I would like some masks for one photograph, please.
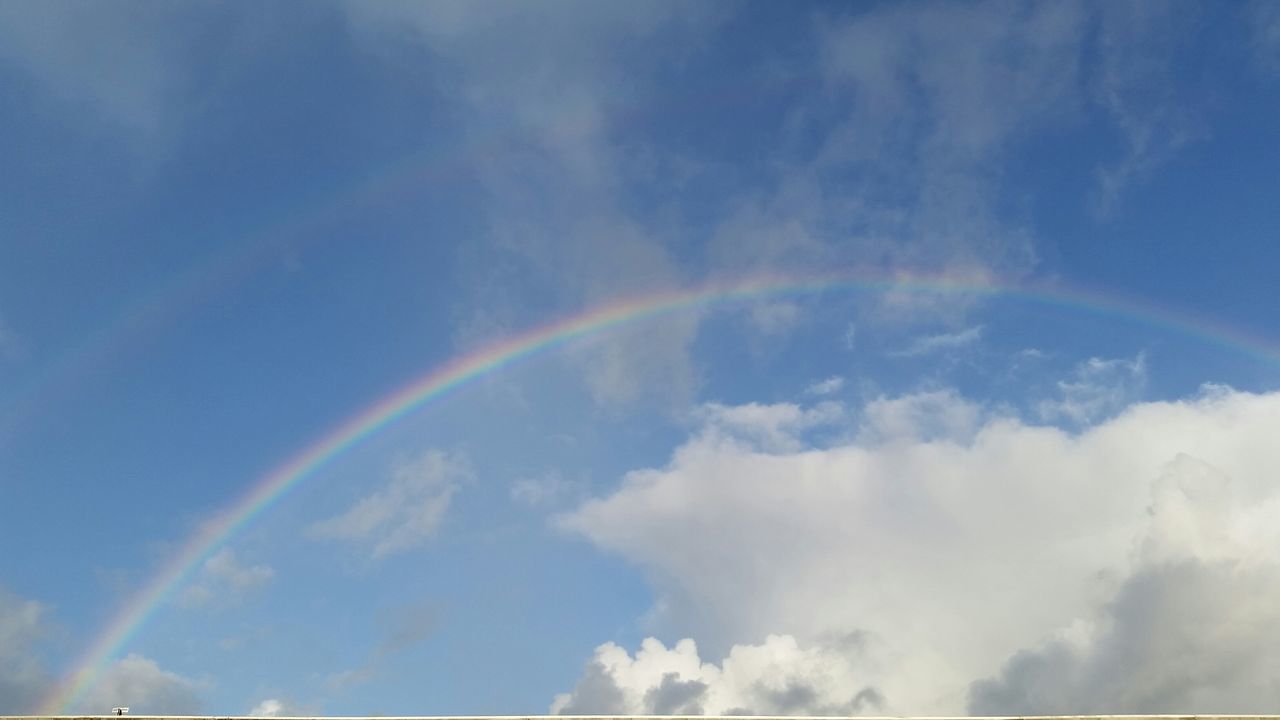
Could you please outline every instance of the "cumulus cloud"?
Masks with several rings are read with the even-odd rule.
[[[435,534],[461,481],[471,476],[469,464],[462,458],[437,450],[429,450],[415,459],[397,461],[393,467],[390,480],[380,489],[358,501],[344,513],[317,523],[311,527],[311,533],[318,537],[351,540],[371,547],[371,555],[375,559],[421,546]]]
[[[246,594],[269,583],[275,575],[273,568],[264,564],[245,566],[238,561],[230,548],[224,548],[203,562],[195,582],[182,593],[181,602],[190,607],[205,606],[212,603],[235,604]]]
[[[42,693],[47,690],[50,679],[40,659],[40,645],[49,632],[48,612],[44,606],[34,601],[21,598],[0,587],[0,713],[11,714],[34,711]]]
[[[735,406],[712,403],[704,404],[696,414],[702,420],[704,431],[717,433],[725,437],[740,437],[752,443],[757,443],[772,450],[793,450],[802,447],[804,432],[812,428],[833,425],[844,417],[843,407],[837,402],[826,401],[809,408],[790,403],[768,404],[753,403]]]
[[[683,639],[670,648],[653,638],[645,639],[633,656],[613,642],[600,646],[572,691],[557,696],[550,709],[553,714],[594,715],[815,715],[838,716],[875,713],[883,707],[883,697],[875,687],[866,683],[876,672],[863,656],[865,651],[861,636],[851,635],[840,642],[801,647],[792,636],[769,636],[760,645],[735,645],[719,664],[702,661],[693,639]]]
[[[1280,463],[1274,430],[1280,426],[1280,396],[1213,388],[1182,401],[1137,403],[1080,430],[1040,424],[975,404],[950,391],[882,399],[843,412],[856,430],[817,445],[799,423],[757,422],[772,432],[725,432],[725,408],[714,408],[665,466],[628,472],[616,490],[558,518],[559,525],[640,566],[657,593],[651,623],[725,652],[744,639],[785,633],[804,648],[833,633],[859,633],[877,640],[875,687],[891,713],[946,714],[964,711],[974,680],[996,678],[974,690],[974,709],[1022,712],[1036,702],[1077,692],[1121,661],[1135,663],[1130,676],[1146,689],[1098,710],[1151,708],[1179,654],[1201,649],[1221,656],[1235,678],[1227,682],[1207,663],[1191,663],[1204,676],[1175,697],[1206,709],[1235,690],[1244,699],[1229,706],[1257,708],[1268,697],[1275,655],[1264,641],[1241,644],[1248,637],[1274,638],[1271,574],[1280,519],[1274,470]],[[747,416],[795,418],[805,411],[786,407],[745,407]],[[614,685],[589,680],[602,688],[635,688],[607,673]],[[1232,591],[1216,599],[1206,589],[1219,582]],[[1222,501],[1224,477],[1240,503]],[[1070,669],[1065,679],[1051,679],[1057,668]],[[706,679],[682,672],[680,682]],[[661,685],[661,673],[640,686]],[[1225,606],[1239,601],[1239,616]]]
[[[245,714],[251,717],[289,717],[312,716],[318,713],[312,708],[300,705],[290,701],[277,698],[267,698],[256,704]]]
[[[170,715],[195,715],[201,712],[202,704],[199,694],[205,684],[161,668],[154,660],[132,653],[114,662],[104,670],[97,684],[79,704],[78,712],[107,712],[111,707],[128,706],[136,714]]]

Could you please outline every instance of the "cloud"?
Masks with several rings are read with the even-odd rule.
[[[1275,649],[1280,626],[1280,566],[1272,551],[1280,537],[1276,524],[1280,509],[1277,498],[1249,508],[1233,492],[1231,478],[1209,463],[1184,455],[1175,459],[1153,485],[1150,526],[1137,545],[1135,567],[1094,615],[1081,617],[1045,643],[1015,652],[996,677],[973,683],[969,708],[975,714],[1223,713],[1248,714],[1267,712],[1280,701],[1280,656]]]
[[[113,707],[126,706],[135,714],[170,715],[193,715],[200,714],[203,704],[198,696],[205,684],[161,668],[154,660],[132,653],[114,662],[103,671],[98,682],[78,706],[77,712],[90,712],[105,713]]]
[[[274,578],[275,572],[270,566],[263,564],[246,567],[238,562],[231,548],[224,548],[203,562],[197,580],[185,589],[179,601],[190,607],[206,606],[212,603],[231,604],[238,602],[246,594],[269,583]]]
[[[1205,120],[1196,113],[1197,102],[1185,95],[1193,84],[1174,71],[1174,59],[1196,28],[1199,9],[1194,3],[1148,3],[1135,0],[1099,4],[1098,58],[1099,68],[1094,83],[1095,100],[1110,116],[1122,139],[1124,147],[1120,159],[1098,168],[1099,185],[1094,208],[1104,214],[1111,212],[1124,189],[1133,183],[1142,180],[1189,142],[1205,134]]]
[[[557,472],[549,472],[537,477],[519,478],[510,485],[509,496],[511,500],[529,507],[546,507],[572,499],[580,499],[586,487],[586,482],[570,480]]]
[[[1136,622],[1147,606],[1157,612],[1150,636],[1198,634],[1194,628],[1165,627],[1221,606],[1195,590],[1184,610],[1170,594],[1183,582],[1228,582],[1227,565],[1242,557],[1273,557],[1280,516],[1273,468],[1280,466],[1280,448],[1272,438],[1280,420],[1280,394],[1253,394],[1217,387],[1181,401],[1135,403],[1083,429],[1070,430],[1029,421],[943,391],[876,400],[830,420],[857,428],[816,444],[801,422],[756,422],[770,432],[736,429],[730,408],[713,408],[665,466],[628,472],[616,489],[561,516],[556,524],[637,565],[649,579],[655,592],[652,626],[724,651],[751,638],[789,634],[804,648],[831,634],[857,632],[877,640],[875,687],[893,714],[954,714],[965,710],[973,681],[999,676],[1009,659],[1088,619],[1122,611]],[[1235,655],[1241,684],[1269,674],[1277,656],[1259,645]],[[1268,564],[1252,561],[1227,587],[1269,598]],[[738,406],[747,417],[796,418],[807,410],[786,406]],[[1245,627],[1261,633],[1272,616],[1242,598]],[[1235,685],[1207,676],[1197,698],[1224,697]],[[1108,640],[1101,621],[1094,647],[1132,648],[1146,641]],[[1215,478],[1228,478],[1239,504],[1222,502]],[[977,697],[1018,697],[992,690]],[[1051,652],[1037,662],[1059,662]],[[660,673],[644,687],[660,685]]]
[[[377,614],[377,621],[381,628],[381,637],[362,665],[330,674],[325,680],[325,684],[332,692],[339,693],[373,680],[390,659],[424,642],[437,627],[437,611],[432,603],[421,601],[393,608],[380,610]]]
[[[914,357],[932,354],[941,351],[954,350],[966,347],[978,342],[981,338],[984,330],[983,326],[979,325],[950,333],[943,333],[918,337],[906,348],[890,353],[890,355],[902,357]]]
[[[1251,31],[1251,40],[1258,65],[1266,72],[1273,73],[1280,71],[1280,8],[1275,3],[1264,0],[1254,0],[1247,8],[1246,19]]]
[[[612,642],[599,647],[572,692],[558,695],[550,708],[550,713],[572,715],[850,715],[874,713],[883,708],[883,698],[875,687],[864,684],[871,673],[865,665],[860,641],[802,647],[790,636],[769,636],[760,645],[735,645],[719,664],[701,661],[694,640],[685,639],[668,648],[652,637],[644,640],[634,656]]]
[[[11,361],[21,358],[25,353],[25,345],[23,341],[7,323],[2,315],[0,315],[0,360],[7,360]]]
[[[39,704],[56,686],[41,660],[52,629],[47,608],[37,602],[20,598],[0,587],[0,713],[17,714],[36,711]],[[117,706],[129,706],[136,713],[169,714],[197,714],[201,707],[199,693],[203,684],[160,668],[154,661],[134,653],[115,661],[103,671],[98,682],[73,711],[104,713]]]
[[[799,405],[784,403],[767,405],[756,403],[732,406],[715,403],[706,404],[696,413],[702,421],[705,431],[717,433],[727,438],[741,438],[753,444],[758,444],[773,450],[794,450],[802,447],[802,433],[810,429],[835,424],[843,418],[844,412],[841,404],[826,400],[810,408],[803,408]]]
[[[415,548],[423,544],[435,534],[461,481],[471,476],[471,470],[465,459],[436,450],[428,450],[415,459],[398,461],[394,464],[390,480],[379,490],[363,498],[342,514],[314,524],[310,532],[317,537],[349,540],[371,546],[371,556],[376,559]]]
[[[659,68],[682,54],[680,40],[698,34],[717,12],[701,6],[552,3],[535,9],[517,4],[477,3],[355,3],[345,6],[357,39],[382,55],[410,51],[416,59],[424,49],[451,71],[435,88],[462,119],[457,147],[467,154],[479,189],[486,231],[460,261],[472,292],[459,307],[461,342],[473,344],[556,315],[566,315],[628,296],[651,294],[686,286],[692,277],[671,252],[668,239],[647,226],[626,193],[635,176],[628,171],[631,153],[614,139],[611,108],[642,100]],[[652,398],[679,406],[691,397],[699,379],[689,353],[699,320],[693,313],[618,330],[570,354],[597,403],[623,407]],[[529,297],[543,298],[543,303],[531,308]]]
[[[1115,413],[1137,397],[1146,383],[1146,362],[1143,353],[1130,360],[1091,358],[1077,366],[1071,379],[1059,381],[1056,386],[1060,394],[1058,398],[1042,400],[1038,405],[1038,411],[1041,418],[1048,421],[1065,420],[1079,424],[1085,424]]]
[[[805,394],[811,396],[823,396],[833,394],[840,391],[845,386],[845,379],[840,376],[832,376],[814,383],[806,388]]]
[[[50,632],[47,609],[39,603],[21,598],[0,587],[0,714],[17,714],[34,711],[43,693],[49,689],[50,679],[44,666],[40,660],[42,643]]]
[[[252,717],[294,717],[313,716],[317,714],[314,708],[299,705],[290,701],[277,698],[267,698],[253,706],[245,715]]]
[[[0,3],[0,62],[15,67],[33,80],[45,99],[75,110],[70,117],[92,117],[97,128],[104,125],[123,132],[134,139],[154,139],[167,133],[187,88],[185,45],[188,30],[197,26],[181,16],[191,9],[147,4],[108,6],[54,0],[46,3]]]

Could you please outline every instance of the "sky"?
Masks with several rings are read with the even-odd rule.
[[[0,0],[0,639],[0,714],[98,712],[285,715],[596,714],[951,715],[1270,712],[1280,703],[1280,296],[1274,288],[1280,261],[1280,5],[1273,2],[164,3]]]

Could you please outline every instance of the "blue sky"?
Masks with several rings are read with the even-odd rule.
[[[281,715],[534,713],[971,714],[1264,711],[1275,707],[1280,621],[1280,332],[1276,117],[1280,117],[1280,12],[1274,3],[311,3],[0,2],[0,524],[0,714],[39,709],[134,596],[207,524],[280,464],[374,403],[439,366],[531,329],[632,299],[757,279],[872,278],[876,286],[765,294],[623,323],[489,374],[387,426],[322,468],[204,559],[64,710]],[[967,287],[960,293],[920,292],[920,284]]]

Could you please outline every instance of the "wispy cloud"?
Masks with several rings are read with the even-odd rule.
[[[833,394],[840,391],[845,386],[845,379],[840,376],[832,376],[814,383],[806,387],[805,394],[811,396],[823,396]]]
[[[1059,397],[1040,401],[1038,411],[1041,418],[1048,421],[1065,420],[1078,424],[1089,423],[1113,414],[1135,399],[1145,385],[1147,376],[1145,355],[1140,354],[1131,359],[1112,359],[1092,358],[1076,366],[1070,378],[1057,382]]]
[[[196,581],[183,590],[181,602],[190,607],[200,607],[212,604],[224,605],[237,603],[248,593],[269,583],[276,576],[273,568],[265,564],[246,566],[239,562],[230,548],[224,548],[203,562]]]
[[[370,546],[371,556],[376,559],[415,548],[428,541],[437,532],[460,482],[471,476],[470,464],[463,458],[432,449],[414,459],[395,462],[390,479],[383,487],[358,501],[345,512],[311,526],[311,534],[317,537],[348,540]]]
[[[912,341],[906,348],[888,353],[892,356],[901,357],[917,357],[952,350],[956,350],[970,346],[981,340],[985,328],[980,325],[953,332],[921,336]]]

